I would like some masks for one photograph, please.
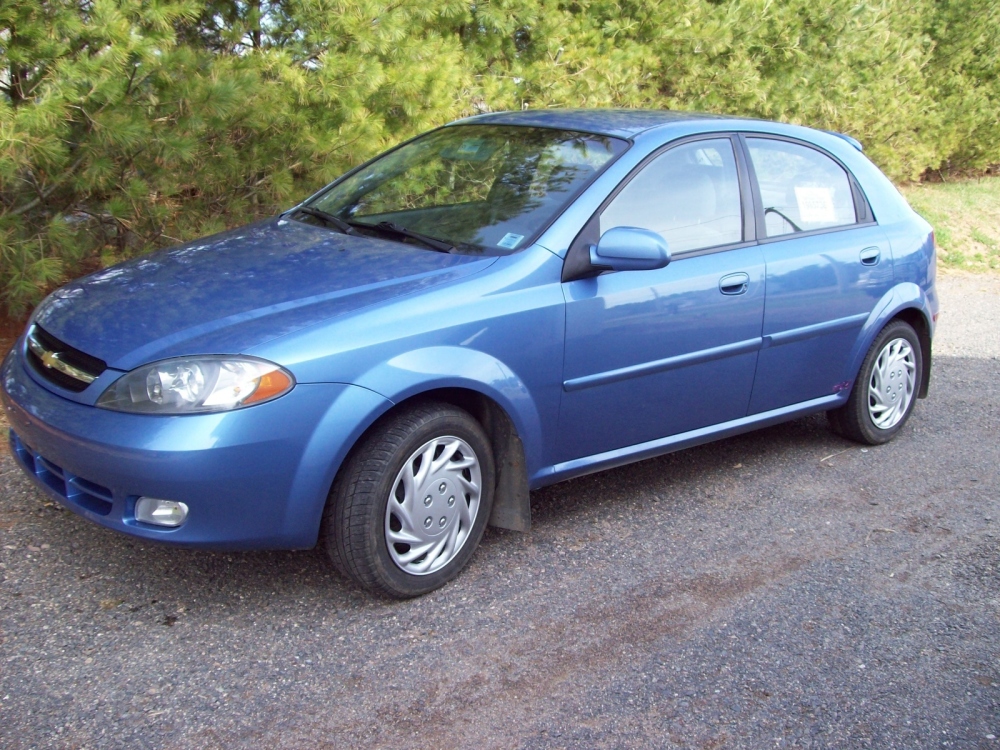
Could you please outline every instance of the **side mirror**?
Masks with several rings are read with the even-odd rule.
[[[633,227],[615,227],[604,233],[596,246],[591,246],[590,253],[591,265],[597,269],[618,271],[635,270],[651,270],[666,267],[670,261],[670,254],[667,243],[658,233],[649,230]]]

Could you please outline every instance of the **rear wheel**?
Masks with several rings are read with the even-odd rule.
[[[922,354],[918,336],[909,324],[898,320],[890,323],[879,333],[866,356],[847,404],[828,413],[831,425],[839,434],[859,442],[872,445],[882,444],[893,438],[903,426],[911,414],[922,377]]]
[[[407,408],[376,427],[351,455],[335,481],[324,516],[323,540],[331,558],[338,569],[363,587],[399,598],[416,596],[438,588],[458,574],[471,557],[482,536],[491,511],[495,483],[493,459],[489,441],[478,422],[466,412],[448,404],[430,403]]]

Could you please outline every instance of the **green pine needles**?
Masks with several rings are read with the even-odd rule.
[[[0,307],[19,315],[55,284],[73,274],[269,215],[395,142],[451,119],[484,111],[558,106],[676,108],[749,115],[847,132],[865,143],[867,153],[893,178],[909,181],[930,169],[980,170],[1000,159],[1000,0],[682,0],[658,1],[427,0],[6,0],[0,7]]]

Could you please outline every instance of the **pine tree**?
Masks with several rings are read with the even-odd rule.
[[[493,110],[567,106],[697,109],[783,120],[847,132],[865,141],[867,153],[894,178],[913,179],[930,168],[981,169],[1000,160],[1000,8],[995,0],[786,0],[679,0],[667,3],[637,0],[322,0],[6,0],[0,8],[0,306],[18,315],[66,276],[272,214],[392,144],[457,117]]]

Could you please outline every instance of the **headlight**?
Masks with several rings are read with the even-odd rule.
[[[295,385],[292,376],[277,365],[263,360],[245,357],[206,356],[175,358],[141,367],[125,375],[109,387],[98,400],[97,406],[118,411],[160,414],[179,414],[227,411],[274,399],[289,391]]]

